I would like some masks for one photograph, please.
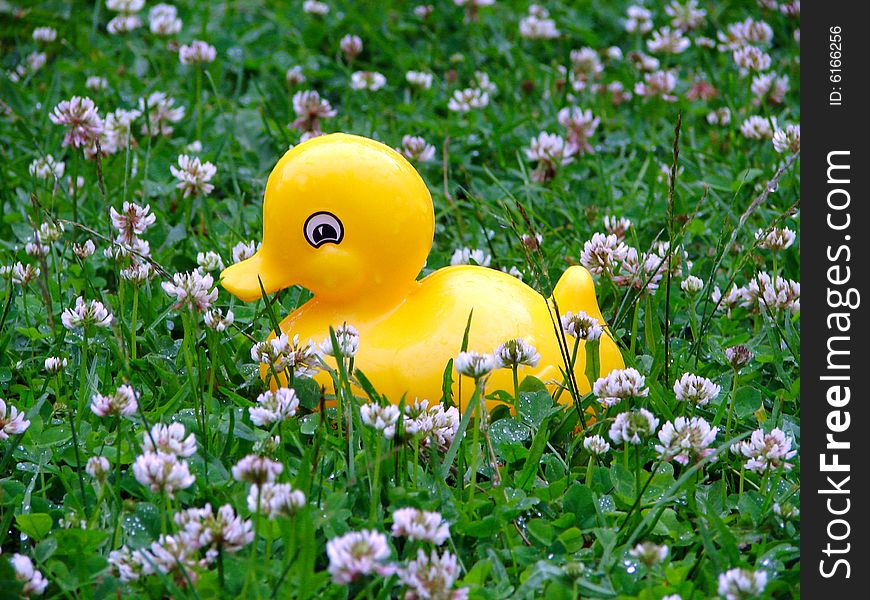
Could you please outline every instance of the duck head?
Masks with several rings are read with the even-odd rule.
[[[269,176],[264,197],[262,246],[253,257],[224,269],[221,275],[222,286],[242,300],[251,301],[261,297],[260,281],[268,294],[293,285],[301,285],[325,302],[393,302],[401,299],[423,267],[434,238],[434,211],[430,194],[421,177],[403,156],[388,146],[367,138],[343,134],[331,134],[310,139],[291,149],[281,158]]]

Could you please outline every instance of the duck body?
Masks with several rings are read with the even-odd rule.
[[[255,256],[227,268],[221,275],[221,285],[246,302],[297,284],[311,291],[314,297],[281,321],[280,328],[291,339],[320,343],[329,336],[329,328],[349,324],[361,333],[354,364],[391,403],[424,399],[434,402],[441,398],[445,367],[459,352],[471,313],[468,349],[488,353],[509,339],[522,338],[542,355],[537,367],[521,367],[521,375],[535,375],[555,388],[563,380],[560,369],[565,368],[558,339],[556,305],[560,314],[582,311],[604,323],[596,301],[593,279],[583,267],[571,267],[562,276],[549,300],[512,276],[493,269],[467,265],[442,268],[417,282],[434,240],[434,208],[428,188],[414,168],[400,153],[374,140],[345,134],[332,134],[310,139],[289,150],[278,162],[267,180],[263,210],[263,242]],[[623,366],[622,358],[609,333],[601,338],[601,374]],[[512,389],[513,377],[508,368],[493,371],[486,390]],[[581,392],[590,390],[585,375],[585,352],[581,342],[575,365],[576,380]],[[459,374],[453,371],[453,398],[464,403],[473,391],[469,380],[459,394]],[[331,392],[332,382],[327,372],[316,377]]]
[[[541,356],[537,367],[520,367],[520,377],[532,375],[548,383],[552,390],[562,379],[560,368],[564,364],[551,314],[553,305],[537,292],[517,279],[500,271],[478,266],[463,265],[443,268],[412,284],[404,298],[393,306],[373,312],[365,307],[338,306],[313,298],[280,322],[280,329],[289,336],[318,341],[328,337],[329,328],[349,322],[360,332],[360,344],[353,365],[365,374],[377,391],[396,404],[404,396],[408,402],[423,398],[435,403],[442,396],[445,367],[460,351],[470,315],[468,349],[492,350],[509,339],[521,338],[536,348]],[[583,290],[592,284],[591,276],[581,267],[571,267],[555,290],[560,311],[583,310],[601,320],[599,308],[583,302]],[[600,347],[601,367],[603,372],[624,366],[615,342],[606,333]],[[497,369],[490,375],[487,390],[512,390],[513,382],[511,369]],[[581,394],[591,390],[585,374],[585,348],[581,341],[576,362],[575,377]],[[464,406],[472,394],[473,385],[468,379],[461,387],[454,371],[452,389],[453,398]],[[332,381],[327,373],[319,373],[315,379],[332,392]],[[498,403],[490,400],[487,407],[492,408]],[[573,340],[568,338],[569,347],[573,350]],[[561,397],[570,401],[570,393]]]

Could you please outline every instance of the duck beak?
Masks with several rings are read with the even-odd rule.
[[[291,285],[282,274],[280,270],[276,269],[263,257],[262,252],[258,251],[250,258],[230,266],[223,271],[220,276],[220,282],[222,286],[239,299],[246,302],[254,301],[262,297],[264,290],[267,295],[273,293]]]

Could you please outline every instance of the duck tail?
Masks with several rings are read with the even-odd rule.
[[[558,311],[560,316],[569,311],[576,313],[579,309],[597,319],[603,324],[604,320],[597,301],[594,281],[588,270],[581,266],[571,266],[564,273],[555,286],[551,299],[555,301],[550,303],[553,309]]]

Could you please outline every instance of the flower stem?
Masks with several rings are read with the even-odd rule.
[[[85,510],[85,516],[89,519],[89,503],[85,492],[85,488],[83,478],[83,470],[82,466],[76,426],[74,422],[71,406],[67,411],[72,437],[75,454],[76,464],[76,469],[78,477],[83,506]],[[62,403],[62,395],[61,376],[59,371],[56,377],[56,394],[58,403]]]
[[[121,459],[122,441],[121,416],[119,412],[116,416],[116,467],[116,474],[115,487],[119,508],[119,516],[122,504],[121,495]]]
[[[515,415],[517,419],[521,419],[520,406],[519,388],[518,375],[518,365],[513,365],[512,370],[514,390],[515,410]]]
[[[726,432],[725,439],[730,439],[731,435],[731,426],[735,402],[736,402],[736,396],[738,381],[738,372],[735,368],[732,389],[729,401],[728,414],[726,424]]]
[[[87,326],[83,331],[83,335],[80,356],[80,380],[79,395],[77,404],[76,427],[80,425],[84,410],[86,408],[88,388],[88,369],[87,365],[88,361],[88,335]]]
[[[372,526],[374,526],[374,522],[377,516],[377,508],[380,501],[380,474],[381,452],[381,443],[382,445],[381,435],[376,430],[375,435],[376,438],[375,453],[374,472],[371,487],[370,520]]]
[[[134,285],[133,299],[132,314],[130,326],[131,344],[131,360],[135,360],[137,357],[137,323],[138,309],[139,289],[138,285]]]

